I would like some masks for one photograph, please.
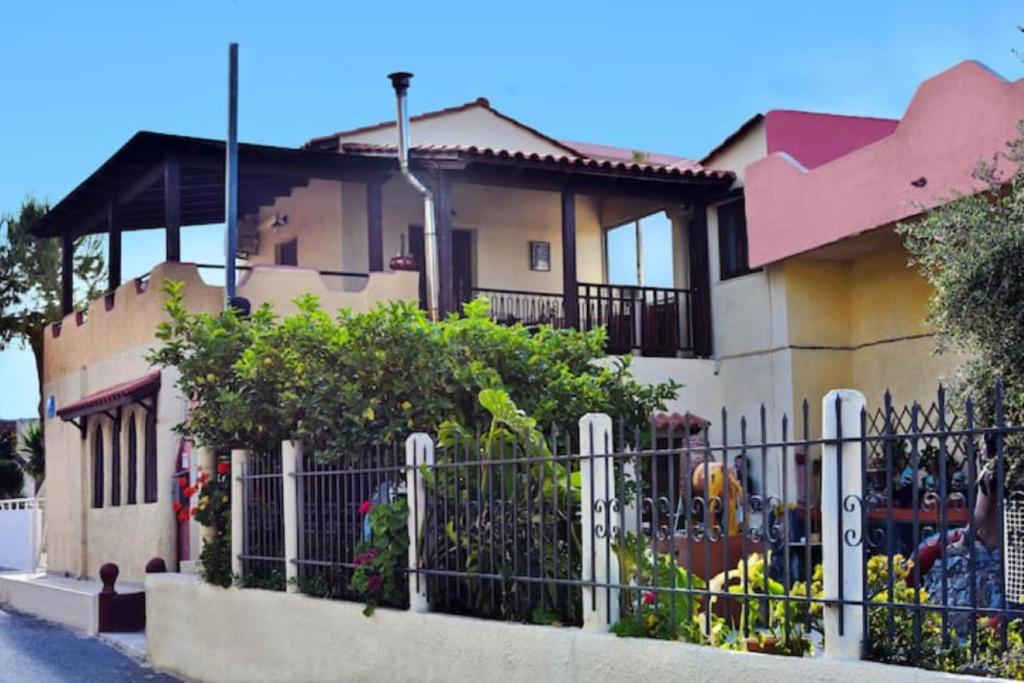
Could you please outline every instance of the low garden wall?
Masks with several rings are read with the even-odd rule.
[[[751,654],[659,640],[627,638],[576,628],[526,625],[437,614],[378,609],[372,617],[364,617],[361,605],[273,591],[226,589],[201,583],[196,577],[176,574],[147,575],[147,645],[150,666],[197,681],[221,682],[298,681],[407,681],[451,683],[489,681],[540,683],[551,681],[681,680],[698,681],[747,679],[765,683],[801,680],[843,683],[856,680],[900,683],[971,680],[965,677],[866,662]]]

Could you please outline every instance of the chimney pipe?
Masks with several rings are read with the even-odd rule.
[[[431,321],[440,320],[439,301],[439,282],[438,251],[433,194],[409,169],[409,125],[406,98],[410,80],[414,74],[406,72],[396,72],[388,75],[395,91],[397,104],[398,158],[401,172],[405,179],[423,197],[424,213],[424,255],[426,279],[427,310]]]

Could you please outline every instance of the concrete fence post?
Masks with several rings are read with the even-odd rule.
[[[406,485],[408,505],[408,525],[409,543],[408,554],[410,611],[425,613],[429,611],[426,578],[420,576],[417,570],[421,561],[420,557],[422,534],[426,513],[426,494],[424,478],[418,470],[422,466],[431,467],[435,461],[434,442],[428,434],[418,432],[409,436],[406,441]]]
[[[231,454],[231,561],[232,574],[237,579],[241,579],[243,575],[243,569],[241,557],[244,551],[245,518],[245,481],[241,478],[248,474],[248,469],[250,458],[250,452],[245,449],[232,449]]]
[[[824,397],[822,405],[823,429],[821,520],[824,582],[824,595],[827,600],[863,601],[863,555],[864,531],[862,523],[863,474],[861,468],[862,413],[866,404],[863,394],[854,390],[832,390]],[[824,656],[839,659],[856,660],[861,658],[863,638],[863,607],[854,605],[833,605],[824,608]],[[848,544],[846,538],[860,541],[859,545]]]
[[[619,620],[619,590],[616,586],[619,582],[619,561],[611,546],[611,541],[621,527],[620,506],[616,496],[613,459],[610,455],[612,450],[612,420],[607,414],[589,413],[579,420],[580,435],[582,564],[583,628],[594,631],[606,631]]]
[[[205,472],[207,476],[212,478],[216,476],[216,469],[215,456],[212,450],[205,448],[200,448],[196,450],[195,469],[192,480],[197,482],[199,474]],[[217,529],[199,524],[193,517],[193,521],[198,528],[197,546],[191,551],[193,561],[198,561],[199,555],[205,543],[212,542],[217,533]]]
[[[300,481],[297,475],[303,452],[302,441],[286,440],[282,442],[282,506],[286,592],[295,593],[299,592],[298,579],[298,543],[299,539],[298,490]]]

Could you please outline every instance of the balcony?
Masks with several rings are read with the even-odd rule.
[[[603,326],[607,333],[607,350],[611,355],[629,354],[662,357],[688,357],[694,355],[692,307],[693,289],[683,289],[585,283],[580,282],[577,287],[579,330],[587,331]],[[482,296],[490,301],[492,320],[502,324],[522,323],[527,326],[549,324],[557,328],[573,327],[565,314],[565,297],[560,293],[484,288],[472,288],[473,297]]]

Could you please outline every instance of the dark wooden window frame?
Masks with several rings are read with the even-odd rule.
[[[144,447],[144,503],[158,503],[157,443],[156,415],[155,405],[147,408],[145,414]]]
[[[127,444],[127,489],[126,504],[132,505],[137,503],[137,485],[138,459],[137,455],[138,443],[136,421],[136,414],[132,411],[127,414],[128,423]]]
[[[298,237],[291,237],[293,238],[280,242],[275,245],[275,265],[292,266],[298,266]],[[283,263],[286,249],[294,252],[288,255],[292,256],[293,263]]]
[[[120,444],[122,412],[119,408],[117,412],[112,419],[112,428],[111,433],[112,437],[111,452],[111,489],[110,502],[111,506],[121,506],[121,451]]]
[[[719,280],[724,281],[760,271],[762,268],[750,268],[749,263],[748,236],[744,199],[740,199],[720,204],[717,208],[718,228],[719,266]],[[735,239],[736,264],[727,263],[726,255],[733,250],[728,248],[730,238]],[[737,223],[727,221],[727,215],[732,212],[738,212],[741,220]]]
[[[104,504],[104,437],[101,423],[97,424],[93,430],[92,455],[92,485],[93,489],[92,504],[92,508],[102,508]]]

